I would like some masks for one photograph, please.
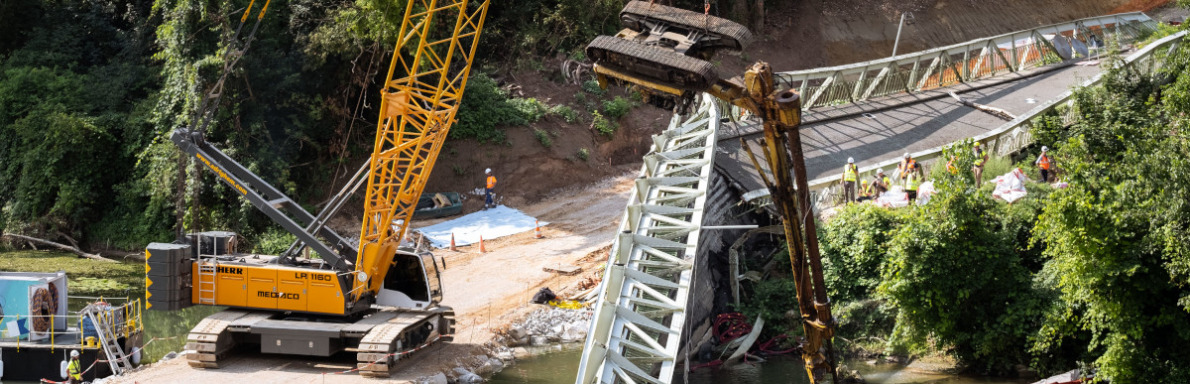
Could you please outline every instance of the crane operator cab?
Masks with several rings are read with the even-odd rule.
[[[427,251],[418,252],[411,248],[403,247],[398,249],[393,258],[392,266],[386,275],[382,287],[377,294],[376,304],[381,306],[418,309],[423,309],[437,305],[442,299],[440,266],[433,254]]]

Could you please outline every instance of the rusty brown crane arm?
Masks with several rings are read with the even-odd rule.
[[[799,95],[793,90],[776,90],[772,69],[764,62],[755,63],[742,78],[720,80],[708,60],[718,51],[740,51],[751,38],[751,33],[741,26],[728,20],[676,8],[631,1],[620,14],[624,28],[616,37],[598,36],[587,48],[588,57],[595,61],[594,70],[603,88],[610,83],[628,84],[639,88],[653,104],[682,112],[698,92],[705,92],[750,112],[762,120],[765,135],[762,141],[764,168],[750,149],[748,153],[769,190],[774,204],[783,221],[806,342],[800,347],[812,383],[820,383],[829,375],[835,381],[835,367],[832,342],[834,323],[824,281],[799,132],[801,106]]]

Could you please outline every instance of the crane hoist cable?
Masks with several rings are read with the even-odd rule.
[[[266,0],[259,12],[251,30],[244,39],[240,48],[236,48],[239,37],[250,16],[256,0],[252,0],[246,8],[234,33],[229,39],[229,43],[223,55],[222,60],[224,64],[222,74],[216,82],[204,95],[191,120],[191,127],[201,134],[205,134],[213,116],[223,92],[223,85],[239,60],[250,46],[268,8],[270,0]]]

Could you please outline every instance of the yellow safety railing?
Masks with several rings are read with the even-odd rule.
[[[97,349],[101,347],[97,344],[87,343],[84,333],[84,321],[86,316],[79,314],[33,316],[16,314],[12,316],[15,322],[24,319],[28,322],[41,318],[49,318],[50,328],[44,332],[36,332],[40,335],[48,334],[50,351],[60,348]],[[143,313],[140,299],[116,298],[124,303],[119,305],[113,305],[109,308],[96,312],[96,321],[103,324],[93,324],[96,328],[107,325],[116,334],[126,338],[135,333],[143,332]],[[1,340],[15,340],[17,352],[20,351],[22,339],[32,335],[18,335],[9,335]],[[77,324],[76,328],[66,327],[62,330],[57,328],[59,316],[64,318],[66,324]],[[57,344],[64,338],[76,337],[77,344]],[[103,297],[94,298],[90,297],[69,297],[73,299],[95,299],[110,303]],[[26,345],[31,341],[25,339]],[[30,330],[30,334],[37,331]]]

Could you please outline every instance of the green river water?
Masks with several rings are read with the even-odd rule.
[[[774,383],[809,384],[801,361],[792,356],[776,356],[761,364],[741,364],[730,367],[704,368],[689,373],[685,380],[675,380],[676,383],[711,384],[751,384]],[[517,361],[490,379],[491,384],[544,384],[573,383],[582,351],[577,349],[551,353]],[[939,374],[917,370],[894,364],[869,365],[860,362],[854,367],[870,384],[909,384],[913,383],[946,384],[1019,384],[1032,382],[1030,380],[1011,380],[999,378],[975,377]]]

